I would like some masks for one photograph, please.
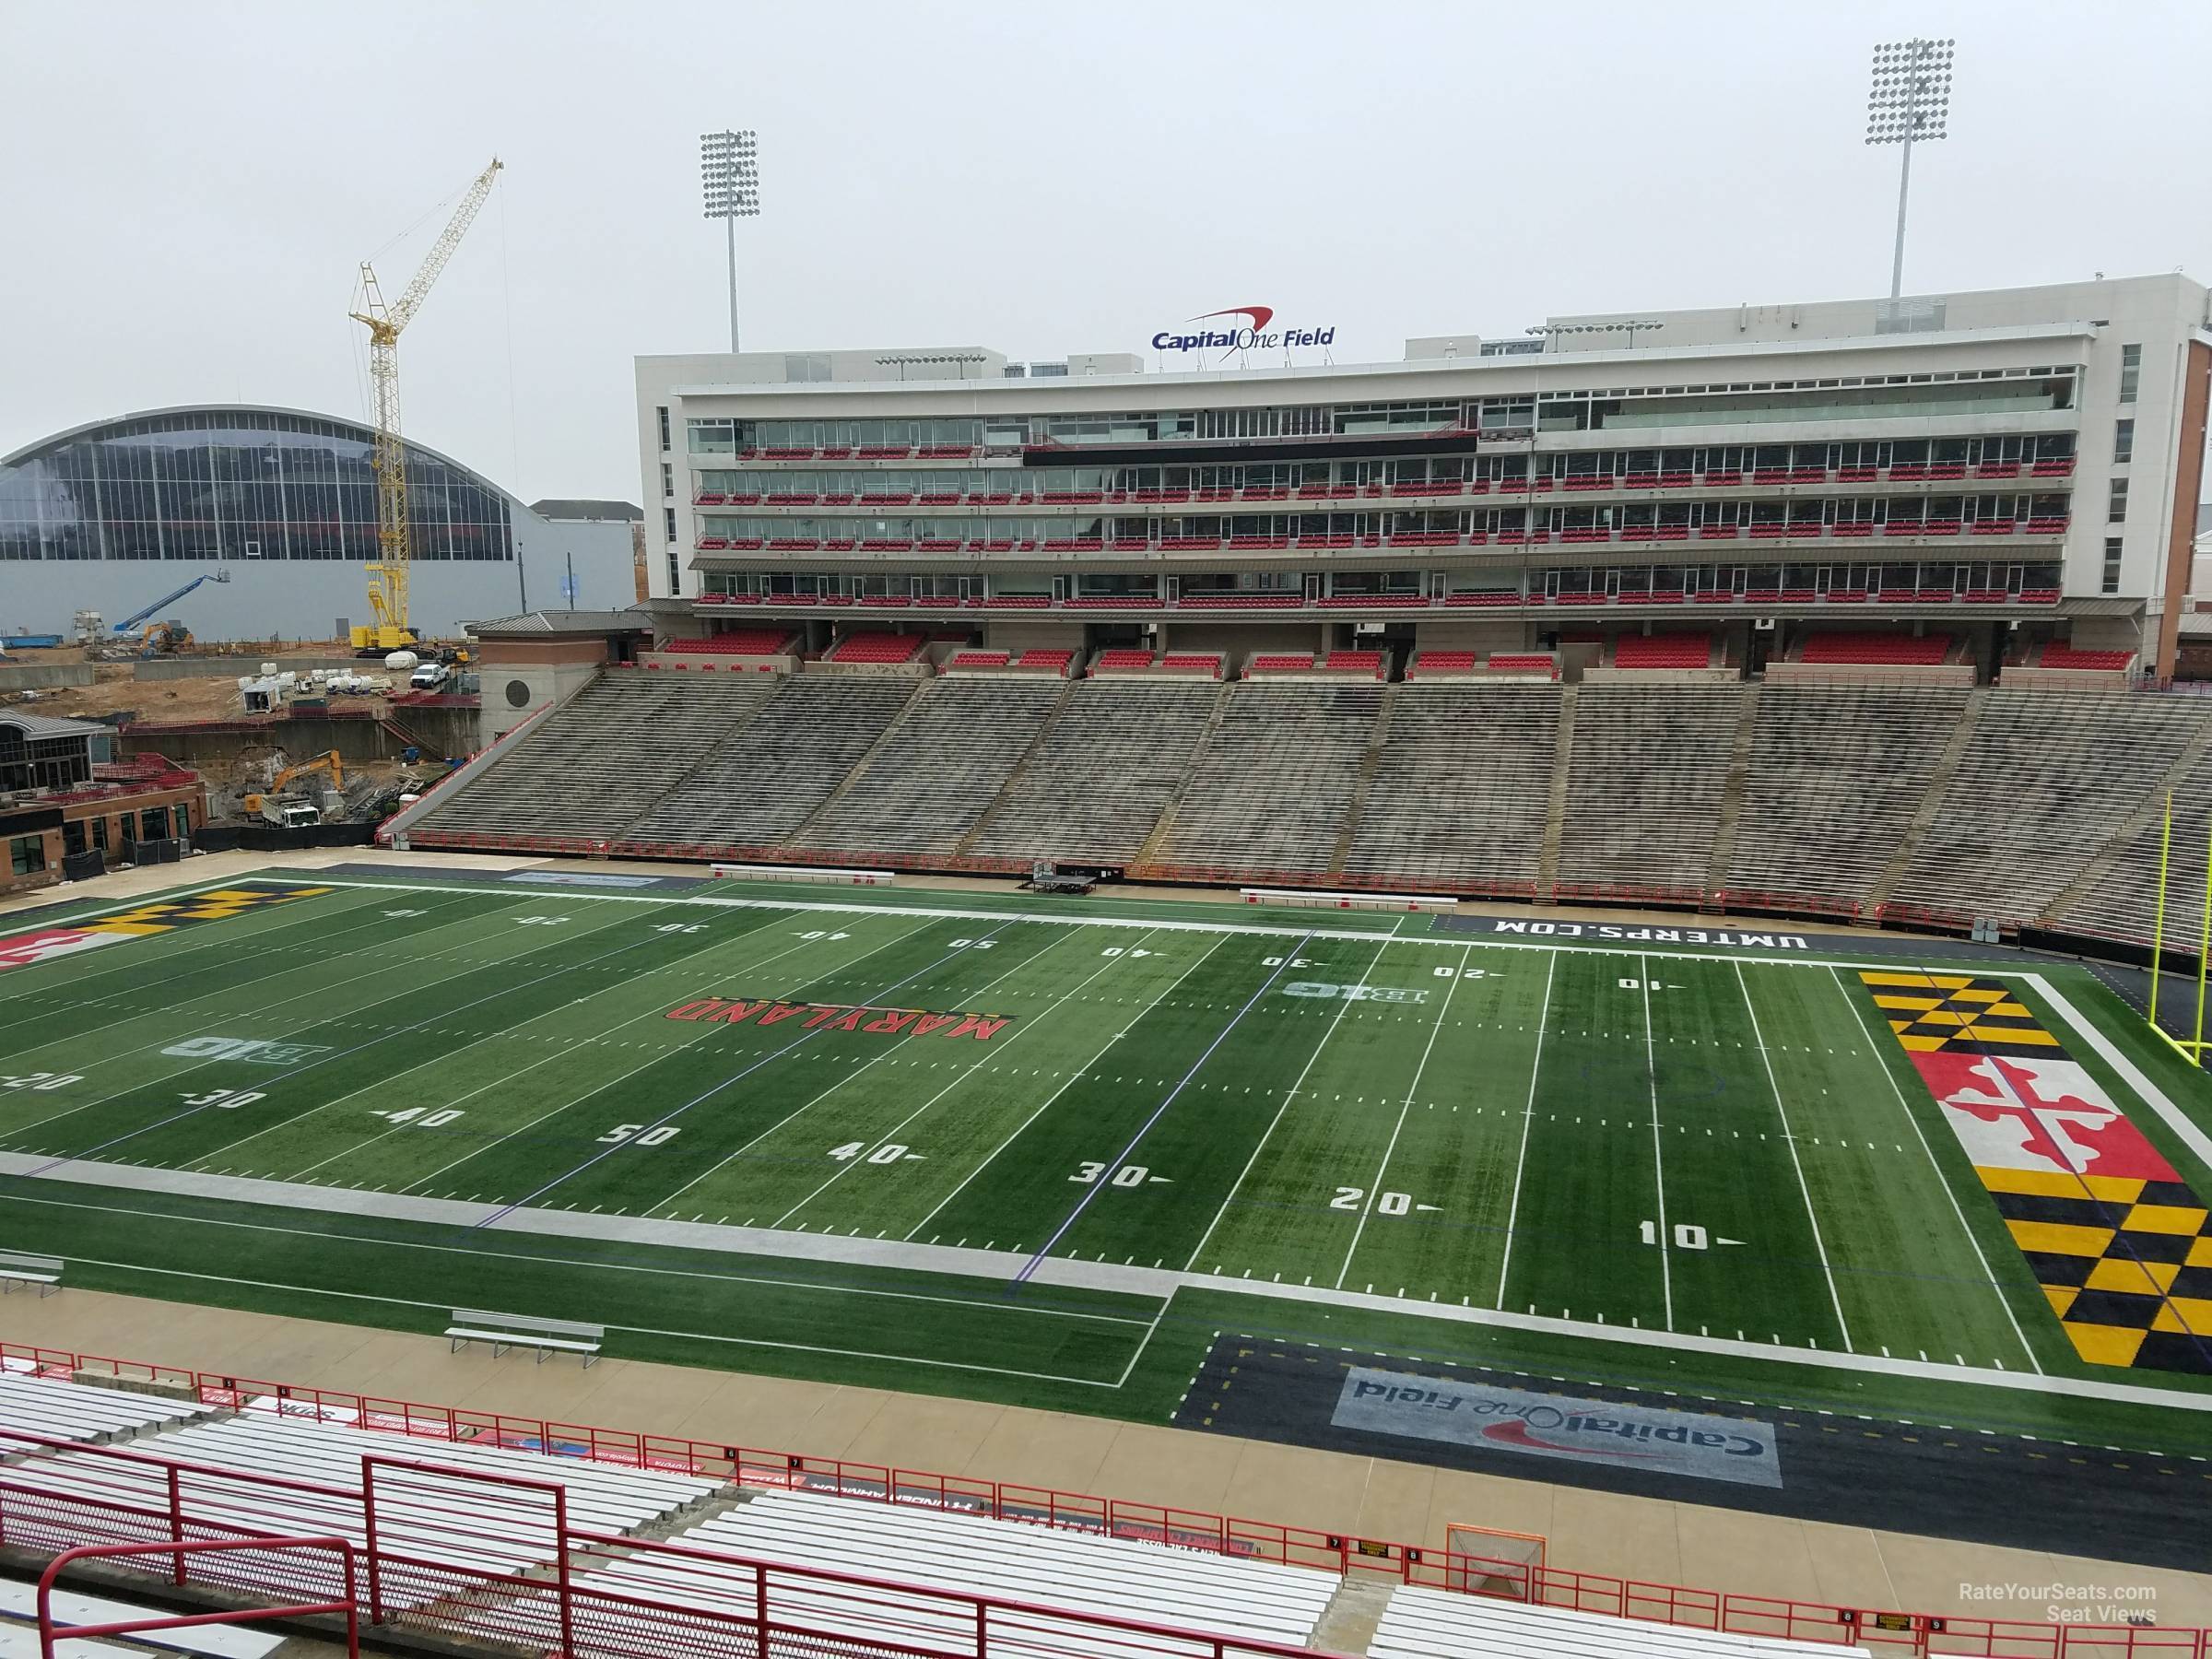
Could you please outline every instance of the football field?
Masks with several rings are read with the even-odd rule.
[[[1218,1331],[1289,1332],[1415,1353],[1471,1353],[1571,1374],[1665,1377],[1754,1396],[1851,1397],[2055,1425],[2186,1422],[2165,1438],[2212,1437],[2212,1250],[2207,1089],[2081,970],[2013,959],[1912,960],[1909,941],[1868,939],[1851,956],[1779,933],[1737,948],[1657,928],[1599,939],[1463,931],[1453,918],[1088,900],[1049,911],[1037,899],[716,884],[632,892],[529,880],[285,874],[28,921],[0,937],[0,1246],[68,1255],[73,1282],[429,1330],[461,1305],[606,1323],[609,1351],[1159,1415]]]

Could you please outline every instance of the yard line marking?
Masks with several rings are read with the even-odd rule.
[[[606,994],[610,988],[602,984],[590,987],[582,994],[523,1019],[515,1026],[477,1037],[452,1049],[442,1051],[433,1058],[374,1078],[357,1088],[212,1149],[188,1161],[196,1163],[232,1150],[257,1138],[291,1127],[359,1095],[378,1089],[397,1088],[403,1079],[426,1067],[445,1067],[458,1055],[487,1043],[526,1033],[528,1028],[541,1020],[558,1016]],[[731,943],[751,936],[760,929],[749,929],[729,940],[714,941],[689,949],[667,962],[625,978],[625,986],[651,978],[654,974],[685,965],[695,956],[713,947],[714,943]],[[569,1055],[573,1047],[559,1049],[458,1098],[464,1100],[473,1098],[497,1084],[507,1082],[535,1066]],[[406,1125],[394,1125],[356,1141],[354,1145],[306,1167],[309,1171],[404,1130]],[[661,1011],[656,1009],[626,1019],[605,1030],[615,1030]]]
[[[1614,1343],[1774,1364],[1980,1385],[2034,1394],[2212,1412],[2212,1394],[1877,1356],[1785,1348],[1762,1341],[1704,1336],[1541,1315],[1440,1304],[1422,1304],[1427,1316],[1465,1324],[1559,1336],[1598,1336]],[[1000,1288],[1016,1257],[959,1248],[618,1218],[540,1209],[510,1218],[512,1230],[755,1255],[780,1252],[790,1258],[982,1278]],[[108,1185],[135,1191],[218,1196],[313,1213],[391,1216],[391,1195],[251,1180],[228,1182],[170,1170],[98,1166]],[[1053,1258],[1041,1263],[1035,1281],[1053,1287],[1124,1294],[1155,1301],[1182,1288],[1220,1291],[1227,1282],[1211,1275]],[[1406,1307],[1394,1297],[1255,1280],[1236,1282],[1241,1292],[1277,1300],[1402,1314]],[[406,1218],[457,1229],[485,1206],[421,1198],[405,1200]],[[115,1213],[114,1206],[74,1204],[15,1194],[18,1202]],[[159,1218],[211,1227],[244,1224],[150,1212]],[[0,1154],[0,1172],[24,1174],[29,1159]],[[81,1172],[43,1178],[79,1185],[93,1177]],[[376,1238],[378,1246],[402,1241]]]
[[[1872,1042],[1872,1058],[1883,1075],[1952,1208],[1959,1227],[1982,1267],[1986,1281],[2031,1366],[2040,1376],[2043,1371],[2018,1320],[1962,1209],[1949,1180],[1934,1153],[1888,1062],[1888,1052],[1869,1030],[1858,1000],[1852,995],[1838,969],[1831,969],[1831,979],[1853,1011],[1855,1026]]]
[[[653,1202],[651,1207],[670,1204],[747,1152],[771,1135],[861,1077],[879,1064],[896,1064],[912,1038],[911,1031],[900,1033],[895,1041],[853,1070],[843,1075],[818,1092],[748,1139],[682,1186]],[[1014,963],[978,989],[972,995],[980,998],[1007,979],[1021,971],[1065,941],[1055,939],[1048,942],[1040,949]],[[1007,1041],[1018,1041],[1032,1016],[1025,1018],[1023,1024]],[[986,1049],[975,1064],[980,1065],[992,1057],[994,1051]],[[902,937],[922,930],[919,925]],[[782,1218],[770,1225],[782,1226]]]
[[[280,1072],[265,1081],[269,1087],[300,1074],[346,1058],[399,1036],[429,1027],[457,1013],[559,976],[575,969],[603,961],[650,943],[654,935],[577,963],[553,969],[533,978],[504,986],[452,1008],[444,1009],[406,1026],[389,1030],[364,1041],[331,1053]],[[67,1154],[54,1159],[53,1163],[29,1172],[35,1175],[44,1173],[45,1170],[80,1159],[88,1159],[101,1151],[171,1124],[218,1108],[204,1106],[192,1106],[105,1140],[79,1153]],[[409,991],[424,989],[419,984],[409,987]]]
[[[1650,1080],[1653,1132],[1658,1215],[1656,1228],[1661,1264],[1666,1327],[1671,1331],[1674,1324],[1671,1297],[1671,1265],[1664,1184],[1664,1163],[1656,1075],[1655,1048],[1650,1005],[1650,978],[1647,957],[1638,956],[1647,1050],[1647,1073]]]
[[[978,1070],[994,1060],[1001,1051],[987,1051],[943,1088],[907,1115],[874,1139],[869,1147],[870,1153],[890,1143],[893,1137],[960,1087]],[[1126,954],[1108,959],[1088,974],[1074,989],[1056,999],[1047,1007],[1029,1018],[1008,1041],[1009,1047],[1040,1022],[1067,1005],[1084,987],[1116,965],[1132,960]],[[867,1155],[864,1154],[840,1166],[831,1175],[771,1225],[781,1227],[842,1177],[864,1165]],[[1151,938],[1156,931],[1148,929],[1136,943],[1140,948],[1144,940]],[[1010,975],[1037,959],[1033,957],[1007,971]],[[1053,947],[1047,945],[1047,951]]]
[[[554,1050],[538,1059],[502,1074],[477,1088],[445,1100],[441,1109],[459,1106],[464,1101],[473,1100],[493,1088],[508,1085],[536,1067],[571,1057],[574,1049],[564,1048]],[[627,979],[624,982],[626,987],[658,973],[691,964],[695,958],[706,956],[723,947],[734,945],[755,938],[764,929],[755,928],[724,939],[711,939],[697,948],[665,964]],[[329,1163],[367,1150],[396,1135],[407,1133],[413,1125],[390,1125],[302,1168],[285,1179],[297,1180]],[[512,1129],[506,1131],[421,1179],[430,1180],[481,1152],[490,1151],[515,1134],[522,1133],[561,1110],[572,1100]],[[638,1065],[627,1069],[609,1081],[619,1081],[675,1053],[688,1048],[706,1034],[708,1028],[687,1033],[675,1047],[659,1051]],[[731,964],[734,971],[753,971],[802,949],[811,941],[804,941],[798,945],[787,947],[756,961]],[[661,1017],[665,1011],[655,1006],[603,1029],[591,1041],[604,1041],[609,1032],[622,1030],[641,1020]],[[603,988],[524,1022],[525,1026],[536,1020],[593,1000],[604,992]],[[402,1071],[375,1087],[388,1086],[408,1074]],[[450,1056],[442,1055],[427,1064],[442,1066]],[[420,1184],[420,1181],[407,1182],[409,1186]],[[512,1034],[495,1032],[494,1037]]]
[[[1424,1049],[1390,1137],[1371,1183],[1335,1285],[1342,1287],[1386,1175],[1389,1163],[1449,1010],[1450,1005],[1471,958],[1472,944],[1466,947]]]
[[[1241,1021],[1260,1001],[1291,964],[1312,936],[1310,933],[1278,959],[1278,964],[1252,996],[1223,1027],[1182,1077],[1176,1083],[1111,1164],[1116,1169],[1127,1163],[1139,1144]],[[1109,1183],[1101,1180],[1087,1188],[1066,1218],[1040,1248],[1013,1277],[1012,1285],[1025,1284],[1053,1248]]]
[[[12,1132],[24,1133],[171,1081],[221,1063],[221,1056],[211,1056],[164,1071],[152,1078],[112,1090],[17,1127]],[[466,978],[470,973],[524,959],[536,953],[541,947],[533,944],[508,956],[460,962],[453,972],[402,985],[390,994],[360,1006],[356,1012],[375,1008],[429,988]],[[327,995],[332,989],[388,974],[388,966],[381,962],[357,974],[320,982],[309,989],[260,1004],[253,1012],[257,1015],[305,999]],[[173,1028],[145,1043],[83,1064],[87,1073],[95,1067],[144,1053],[178,1040]],[[312,1019],[304,1025],[287,1025],[282,1029],[288,1038],[322,1025],[359,1025],[365,1022],[330,1018]],[[112,1022],[53,1042],[72,1041],[144,1015]],[[463,924],[479,918],[466,915],[422,931],[429,934]],[[180,1009],[211,998],[194,997],[159,1012],[171,1017]],[[342,953],[335,961],[364,954],[364,949]],[[53,1046],[41,1043],[21,1053],[35,1053],[38,1047]],[[503,912],[496,908],[485,915],[496,916]],[[595,927],[588,932],[604,931]]]
[[[182,929],[165,937],[141,937],[128,942],[145,946],[176,942],[180,948],[153,955],[147,952],[101,950],[55,959],[51,964],[32,963],[28,968],[76,966],[84,971],[65,978],[56,973],[24,982],[31,987],[24,994],[52,998],[112,974],[130,975],[147,967],[205,955],[223,956],[300,920],[329,922],[338,917],[360,916],[367,926],[382,918],[370,914],[379,902],[371,893],[355,900],[350,895],[340,901],[334,913],[293,903],[253,909],[229,921],[266,924],[233,930],[224,926]],[[198,893],[221,890],[238,884],[218,883],[201,888],[150,896],[135,905],[87,913],[74,922],[55,922],[48,925],[61,929],[79,925],[152,902],[179,902]],[[130,980],[122,990],[135,994],[190,978],[196,970],[187,969],[179,972]],[[49,1017],[41,1013],[0,1023],[0,1035]],[[255,984],[295,970],[279,965],[268,974],[254,976],[241,984]],[[80,998],[85,1003],[105,1002],[120,993],[112,992]],[[339,951],[334,954],[318,952],[318,960],[335,960],[357,951]],[[21,975],[26,968],[7,971]],[[0,935],[9,931],[0,924]]]
[[[2212,1166],[2212,1138],[2183,1112],[2090,1021],[2039,973],[2030,972],[2020,975],[2050,1003],[2194,1154],[2207,1166]]]
[[[1757,1046],[1770,1083],[1806,1209],[1846,1351],[1855,1351],[1840,1299],[1839,1292],[1799,1155],[1795,1139],[1740,962],[1734,968],[1751,1023]]]
[[[1304,1066],[1278,1106],[1265,1133],[1255,1144],[1245,1164],[1185,1263],[1186,1272],[1194,1266],[1293,1100],[1297,1098],[1312,1068],[1356,998],[1347,997],[1341,1001]],[[1386,936],[1361,975],[1355,989],[1364,986],[1390,943]],[[1287,964],[1296,959],[1296,949],[1281,959]]]
[[[1536,1024],[1537,1040],[1533,1052],[1531,1075],[1524,1115],[1524,1124],[1503,1243],[1496,1308],[1502,1309],[1529,1140],[1547,1028],[1548,1006],[1559,952],[1551,955]]]
[[[1218,939],[1135,1013],[1126,1024],[1108,1038],[1091,1056],[1071,1073],[954,1188],[904,1236],[903,1242],[911,1242],[922,1228],[929,1224],[1070,1088],[1088,1075],[1090,1066],[1105,1057],[1113,1045],[1181,985],[1183,980],[1204,964],[1226,940],[1226,935]]]
[[[665,1112],[630,1138],[638,1138],[659,1128],[807,1042],[819,1032],[819,1029],[805,1030],[791,1042],[759,1058],[728,1077]],[[474,1224],[478,1229],[492,1225],[551,1190],[582,1174],[629,1143],[626,1140],[602,1148],[578,1165]],[[962,947],[956,947],[896,983],[876,993],[867,1000],[871,1003],[888,996],[957,958]],[[1003,931],[1010,923],[1001,923],[978,936],[988,940]]]

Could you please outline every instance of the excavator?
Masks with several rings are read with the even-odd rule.
[[[276,771],[265,793],[247,794],[243,799],[244,809],[268,822],[288,828],[312,826],[324,822],[322,808],[307,799],[283,800],[282,794],[288,783],[311,772],[324,771],[329,773],[330,784],[325,799],[343,792],[345,782],[340,752],[335,749]]]

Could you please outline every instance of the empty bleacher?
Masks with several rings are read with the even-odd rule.
[[[1306,1643],[1339,1582],[1334,1574],[898,1504],[863,1503],[818,1494],[764,1492],[677,1535],[678,1544],[819,1571],[896,1581],[930,1589],[1295,1645]],[[769,1582],[770,1615],[835,1635],[890,1638],[921,1652],[956,1652],[974,1641],[974,1615],[915,1597],[868,1617],[828,1584],[786,1575]],[[670,1558],[647,1554],[624,1558],[586,1577],[582,1587],[659,1602],[753,1612],[751,1580],[731,1577],[722,1584]],[[1098,1659],[1131,1659],[1202,1652],[1071,1621],[1010,1617],[995,1623],[992,1652],[1096,1655]]]
[[[925,635],[874,630],[851,633],[825,653],[825,660],[841,664],[878,665],[896,665],[910,662],[923,650],[926,642]]]
[[[2135,659],[2136,653],[2129,650],[2086,650],[2054,642],[2044,647],[2037,662],[2038,666],[2055,669],[2102,672],[2124,672]]]
[[[816,811],[876,742],[924,682],[900,676],[801,676],[778,681],[752,721],[705,757],[651,811],[628,826],[624,839],[631,842],[717,847],[765,846],[780,841]]]
[[[1571,751],[1567,815],[1560,830],[1557,881],[1565,886],[1659,889],[1678,895],[1700,890],[1707,875],[1732,761],[1735,734],[1744,693],[1734,686],[1623,685],[1617,682],[1580,688]]]
[[[1150,672],[1156,664],[1155,654],[1149,650],[1135,649],[1107,649],[1099,653],[1091,668],[1094,674],[1127,674]]]
[[[2053,925],[2106,936],[2148,941],[2158,927],[2157,895],[2165,815],[2160,779],[2145,779],[2147,812],[2139,813],[2143,823],[2111,850],[2106,866],[2085,891],[2050,915]],[[2212,744],[2205,744],[2171,784],[2173,802],[2164,932],[2167,948],[2193,952],[2198,947],[2203,910],[2200,898],[2205,852],[2212,827]]]
[[[1268,871],[1325,871],[1354,795],[1368,741],[1387,688],[1376,684],[1294,684],[1247,683],[1232,687],[1221,723],[1201,755],[1158,861],[1173,865]]]
[[[1830,1641],[1802,1641],[1741,1634],[1564,1608],[1532,1606],[1517,1601],[1420,1586],[1394,1587],[1367,1652],[1371,1659],[1865,1659],[1866,1649]]]
[[[1704,669],[1711,666],[1712,641],[1709,635],[1695,633],[1656,633],[1649,635],[1623,634],[1615,641],[1612,666],[1625,670],[1659,670]]]
[[[870,758],[867,767],[806,827],[806,844],[813,851],[948,855],[995,798],[1066,688],[1063,681],[1014,679],[1006,681],[941,678],[924,686],[887,743]]]
[[[795,649],[797,636],[791,629],[771,627],[731,629],[698,638],[670,640],[660,647],[663,652],[679,655],[751,655],[763,656],[786,655]]]
[[[244,1531],[340,1535],[365,1546],[361,1492],[365,1456],[427,1461],[493,1478],[466,1482],[441,1473],[392,1467],[379,1477],[379,1547],[432,1568],[490,1574],[519,1573],[552,1559],[548,1495],[499,1481],[499,1477],[564,1486],[572,1525],[623,1532],[662,1520],[713,1494],[713,1481],[575,1459],[552,1460],[533,1452],[440,1440],[431,1445],[371,1430],[248,1412],[229,1418],[135,1438],[124,1457],[76,1449],[37,1451],[10,1464],[9,1479],[15,1492],[162,1513],[169,1504],[170,1465],[190,1465],[182,1483],[195,1524]],[[387,1572],[384,1591],[389,1604],[405,1606],[443,1594],[439,1574]]]
[[[1912,635],[1899,632],[1832,631],[1807,634],[1797,659],[1805,663],[1825,665],[1898,666],[1937,666],[1947,661],[1953,640],[1946,634]]]
[[[1077,684],[1021,774],[1015,779],[967,851],[972,855],[1017,858],[1051,857],[1083,863],[1125,864],[1134,860],[1183,783],[1212,714],[1225,692],[1216,685],[1172,679],[1150,681],[1093,678]]]
[[[512,747],[437,794],[419,825],[425,830],[483,835],[511,834],[597,839],[616,836],[638,818],[700,759],[775,698],[783,681],[771,676],[673,675],[633,668],[607,672],[539,720]]]
[[[1472,651],[1445,651],[1425,650],[1417,653],[1407,665],[1405,677],[1408,680],[1453,676],[1473,676],[1479,667],[1479,653]]]
[[[1451,888],[1464,883],[1535,886],[1541,860],[1562,692],[1549,684],[1478,683],[1400,686],[1394,693],[1388,736],[1344,863],[1347,874],[1399,877],[1417,887]]]
[[[76,1441],[106,1441],[153,1427],[203,1415],[206,1407],[158,1396],[86,1386],[12,1370],[0,1371],[0,1430]]]
[[[1959,915],[2032,919],[2060,895],[2172,766],[2212,712],[2194,699],[2149,697],[2124,691],[2054,695],[1997,687],[1985,692],[1978,722],[1943,799],[1888,898],[1902,904]]]
[[[1971,692],[1962,688],[1771,684],[1764,688],[1756,715],[1750,764],[1724,886],[1734,891],[1863,901],[1873,890],[1925,797],[1954,728],[1965,715]]]
[[[1314,673],[1320,665],[1319,660],[1312,655],[1277,653],[1253,653],[1247,663],[1244,671],[1247,677]]]

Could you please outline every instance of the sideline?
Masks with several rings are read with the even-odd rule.
[[[87,1185],[218,1199],[321,1213],[389,1218],[471,1230],[649,1244],[729,1254],[782,1257],[1008,1282],[1033,1260],[1018,1253],[613,1215],[512,1207],[495,1203],[408,1196],[379,1192],[76,1160],[59,1170],[41,1170],[48,1159],[0,1152],[0,1173]],[[1315,1287],[1057,1257],[1037,1260],[1027,1282],[1167,1300],[1181,1290],[1229,1293],[1634,1346],[1712,1357],[1996,1388],[2019,1393],[2212,1413],[2212,1394],[1827,1350],[1806,1350],[1743,1340],[1614,1325]]]

